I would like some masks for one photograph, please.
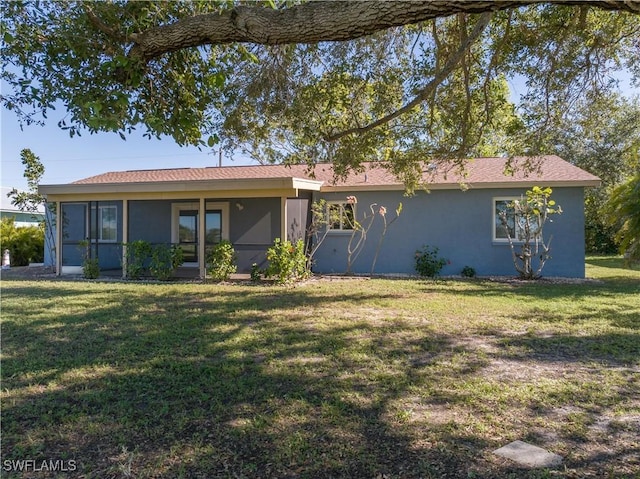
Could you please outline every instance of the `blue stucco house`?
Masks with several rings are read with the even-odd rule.
[[[276,238],[298,239],[304,237],[310,222],[312,202],[323,199],[335,218],[315,257],[314,271],[318,273],[344,273],[347,268],[347,247],[351,233],[350,220],[354,215],[359,220],[371,212],[370,205],[385,206],[391,220],[399,203],[403,204],[402,214],[388,229],[383,242],[379,245],[382,221],[374,222],[362,251],[351,267],[352,273],[370,273],[374,257],[379,247],[374,272],[380,274],[415,274],[415,251],[426,244],[439,248],[441,255],[449,260],[441,274],[459,274],[464,265],[473,267],[479,275],[514,275],[509,246],[497,216],[499,210],[534,186],[551,186],[554,200],[562,206],[563,214],[545,227],[545,234],[553,234],[552,258],[545,267],[545,276],[584,277],[584,188],[600,185],[599,179],[556,156],[534,158],[537,168],[529,172],[517,167],[532,162],[531,158],[511,158],[516,173],[504,174],[506,158],[480,158],[469,160],[465,175],[428,164],[423,173],[423,188],[407,198],[402,182],[376,163],[367,164],[362,172],[352,173],[346,179],[335,180],[331,165],[319,164],[310,172],[306,166],[270,165],[171,169],[112,172],[61,185],[42,185],[39,191],[56,205],[55,230],[55,257],[45,258],[61,274],[81,272],[82,259],[78,243],[88,240],[102,270],[119,270],[123,268],[124,245],[140,239],[155,244],[179,244],[185,255],[184,269],[204,278],[206,248],[222,239],[231,240],[238,256],[239,271],[248,272],[254,263],[265,265],[266,251]],[[346,199],[353,196],[357,197],[357,205]]]

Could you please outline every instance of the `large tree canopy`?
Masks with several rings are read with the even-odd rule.
[[[368,160],[382,161],[411,185],[426,162],[463,158],[472,155],[533,153],[547,149],[550,129],[568,115],[577,101],[596,101],[615,87],[614,75],[621,70],[629,71],[636,82],[640,80],[640,0],[588,2],[474,1],[336,1],[322,2],[272,1],[244,3],[229,0],[217,2],[3,2],[2,7],[2,78],[8,86],[2,94],[2,105],[17,112],[23,122],[43,121],[60,102],[69,113],[55,120],[73,136],[83,131],[117,131],[124,137],[134,128],[143,128],[147,135],[170,135],[180,144],[213,144],[244,151],[260,161],[308,162],[333,161],[339,174]],[[510,102],[507,79],[526,83],[527,89],[518,110]]]

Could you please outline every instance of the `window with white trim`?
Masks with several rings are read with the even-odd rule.
[[[355,221],[355,209],[356,205],[354,203],[346,202],[327,202],[327,213],[328,217],[327,219],[328,229],[336,231],[351,231],[354,229]]]
[[[502,242],[508,242],[507,232],[500,218],[502,212],[506,213],[506,218],[509,235],[513,241],[523,241],[525,234],[525,218],[517,214],[514,207],[514,201],[523,199],[519,197],[501,197],[493,199],[493,241]],[[534,230],[537,229],[537,221],[533,218],[531,226]]]
[[[91,216],[92,218],[90,227],[91,231],[91,238],[94,238],[101,242],[117,242],[117,205],[101,205],[97,207],[97,212],[95,206],[92,207]],[[97,213],[97,223],[95,218]]]

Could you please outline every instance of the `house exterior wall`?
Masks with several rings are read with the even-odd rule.
[[[375,203],[386,206],[388,222],[393,219],[399,202],[403,202],[403,210],[398,220],[389,227],[380,249],[374,273],[393,274],[415,274],[415,252],[425,245],[439,247],[439,255],[450,261],[441,271],[441,275],[458,275],[465,266],[472,266],[479,275],[515,275],[509,244],[494,241],[492,231],[494,222],[493,199],[497,197],[520,197],[527,189],[501,189],[453,190],[434,190],[429,193],[419,192],[413,197],[405,197],[398,191],[356,193],[358,201],[356,215],[360,222],[365,211],[370,215],[369,205]],[[545,224],[545,239],[552,235],[551,256],[542,272],[546,276],[584,277],[584,226],[583,187],[555,188],[551,197],[563,208],[563,214],[553,217],[554,222]],[[349,231],[331,231],[316,253],[314,271],[320,273],[344,273],[347,268],[347,248],[351,235]],[[360,256],[353,262],[351,273],[369,273],[382,231],[382,220],[376,217]],[[330,201],[343,201],[352,193],[320,193],[315,196]]]
[[[413,197],[404,197],[402,191],[357,192],[357,217],[360,222],[365,211],[370,215],[369,205],[374,203],[387,207],[387,221],[393,220],[398,203],[403,202],[403,213],[389,228],[381,244],[373,273],[386,274],[415,274],[415,252],[424,245],[438,246],[440,255],[449,261],[440,274],[457,275],[465,265],[473,267],[479,275],[515,275],[509,244],[493,241],[494,209],[493,199],[500,197],[520,197],[528,188],[495,188],[497,189],[434,190],[430,193],[419,192]],[[296,198],[271,197],[263,198],[216,198],[208,201],[229,204],[229,238],[237,253],[238,272],[249,272],[253,263],[266,267],[266,250],[286,231],[287,238],[294,240],[308,226],[310,201],[322,198],[328,201],[345,201],[350,192],[320,192],[313,195],[305,193]],[[546,276],[584,277],[584,226],[583,187],[559,187],[554,189],[552,197],[565,211],[545,226],[545,237],[553,236],[551,247],[552,256],[542,272]],[[129,224],[128,241],[144,240],[153,244],[170,243],[172,239],[172,205],[183,202],[194,203],[199,200],[190,199],[178,200],[128,200]],[[62,265],[80,266],[83,258],[77,243],[86,238],[86,214],[90,202],[61,203],[65,214],[62,250]],[[351,235],[349,231],[330,231],[315,256],[314,271],[320,273],[344,273],[347,268],[347,248]],[[103,201],[100,205],[116,204],[117,208],[117,242],[99,244],[97,253],[102,269],[120,268],[121,264],[123,224],[123,201]],[[377,215],[360,256],[352,264],[351,273],[370,274],[383,229],[381,218]],[[49,251],[45,251],[47,265],[55,263]],[[283,225],[283,211],[287,223]]]

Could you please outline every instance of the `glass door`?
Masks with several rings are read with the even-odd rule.
[[[181,210],[179,211],[178,226],[178,243],[183,252],[184,263],[198,263],[198,210]]]
[[[206,210],[205,227],[205,241],[207,246],[211,246],[220,243],[222,239],[222,210]]]

